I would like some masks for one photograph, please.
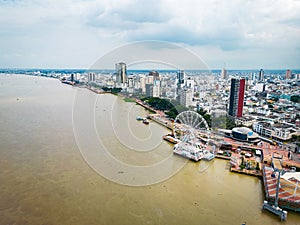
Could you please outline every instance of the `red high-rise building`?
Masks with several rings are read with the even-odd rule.
[[[244,96],[245,90],[245,80],[243,77],[242,79],[238,78],[232,78],[231,81],[230,99],[229,102],[229,109],[228,113],[230,116],[237,117],[242,117],[243,115]]]

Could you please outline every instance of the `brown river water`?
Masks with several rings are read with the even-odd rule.
[[[130,225],[155,224],[239,225],[245,222],[250,225],[300,224],[300,215],[289,211],[287,221],[281,223],[278,217],[261,210],[264,195],[262,181],[257,178],[231,173],[227,169],[228,161],[217,159],[211,162],[191,162],[172,155],[172,145],[161,140],[161,136],[170,132],[165,128],[151,121],[149,126],[135,120],[136,115],[146,116],[147,112],[139,106],[124,101],[119,97],[112,95],[97,95],[87,90],[65,85],[54,79],[19,75],[0,75],[0,225],[33,225],[37,224],[52,225],[61,225],[126,224]],[[87,127],[74,127],[74,114],[73,109],[75,97],[95,101],[94,116],[94,124],[98,139],[102,141],[102,148],[119,161],[137,168],[158,164],[163,161],[174,172],[165,174],[164,170],[151,169],[146,171],[127,171],[127,167],[111,168],[107,173],[108,167],[96,167],[100,165],[114,165],[103,156],[107,153],[91,154],[90,152],[85,155],[85,144],[94,143]],[[79,106],[76,110],[85,110]],[[168,157],[169,162],[163,160]]]

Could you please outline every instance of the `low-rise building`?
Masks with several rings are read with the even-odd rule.
[[[264,137],[272,138],[272,139],[280,141],[287,141],[292,138],[292,136],[297,134],[297,129],[293,126],[288,124],[278,123],[260,122],[257,122],[253,123],[253,130],[259,134],[260,135]]]

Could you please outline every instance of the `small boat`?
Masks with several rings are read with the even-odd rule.
[[[145,118],[143,119],[143,123],[148,125],[149,124],[149,120]]]
[[[139,116],[138,117],[137,115],[136,120],[141,121],[143,120],[143,118]]]
[[[180,141],[181,140],[177,139],[171,135],[169,134],[166,135],[165,136],[164,134],[163,139],[172,143],[175,144],[179,143]]]
[[[203,159],[204,159],[208,161],[209,161],[215,158],[215,155],[212,153],[206,150],[203,151],[204,155]]]

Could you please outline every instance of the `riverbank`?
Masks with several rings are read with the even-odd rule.
[[[155,113],[156,114],[150,114],[149,117],[150,118],[157,123],[169,129],[172,129],[172,122],[168,119],[166,117],[164,113],[160,111],[156,110],[139,100],[136,100],[136,103],[146,109],[151,111]],[[238,167],[230,167],[229,171],[238,174],[251,176],[260,178],[263,176],[261,170],[262,169],[256,170],[255,169],[255,164],[254,166],[253,164],[252,169],[241,169]],[[224,156],[220,155],[219,158],[225,159],[229,160],[231,158]],[[243,150],[242,152],[245,156],[250,154],[247,154],[247,150]],[[251,149],[248,151],[251,151],[254,146],[247,146],[249,147],[245,149]],[[257,145],[257,149],[261,149],[263,152],[263,147],[258,147]],[[262,168],[262,164],[259,164],[258,168]],[[238,166],[242,163],[238,162],[237,164]],[[245,161],[250,160],[255,160],[253,159],[248,159]],[[236,140],[232,140],[233,143]]]

